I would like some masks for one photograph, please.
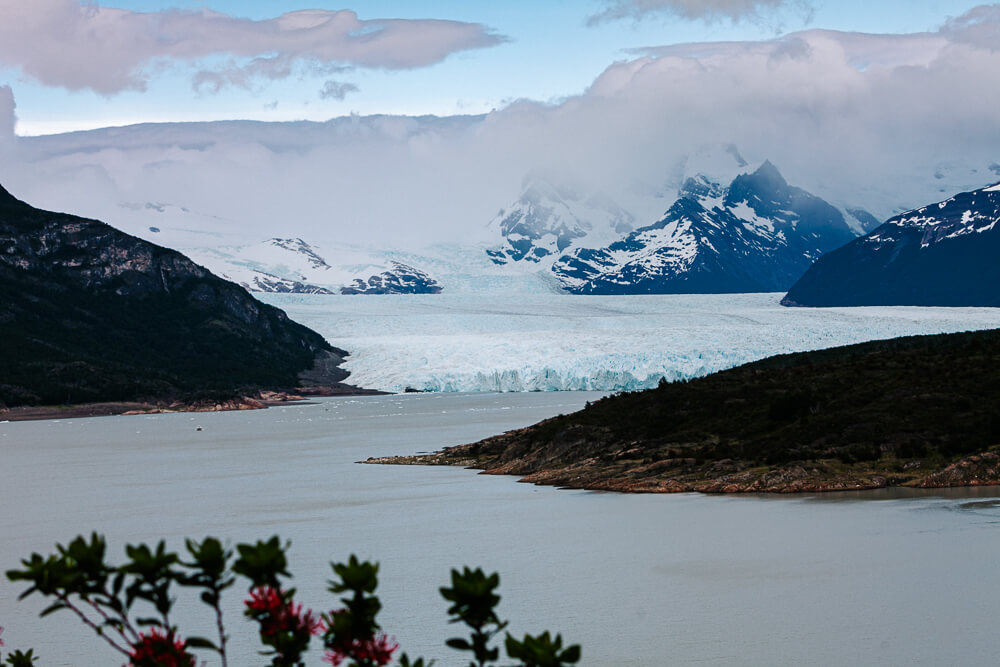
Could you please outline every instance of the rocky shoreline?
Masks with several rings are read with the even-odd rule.
[[[685,493],[728,494],[759,493],[782,494],[873,490],[891,487],[932,488],[1000,485],[1000,452],[991,451],[966,457],[938,469],[921,461],[910,461],[898,466],[909,470],[896,471],[870,466],[844,466],[835,461],[819,461],[774,467],[756,467],[742,470],[730,460],[699,466],[686,462],[666,460],[650,464],[630,466],[608,466],[586,461],[576,465],[550,467],[526,475],[518,472],[518,465],[498,464],[493,456],[478,456],[469,450],[475,445],[462,445],[426,455],[383,457],[372,457],[358,463],[388,465],[456,466],[480,470],[482,474],[520,476],[520,482],[571,489],[633,493]],[[673,474],[663,471],[673,468]]]
[[[175,401],[165,402],[143,401],[102,402],[49,406],[22,406],[0,409],[0,421],[27,421],[116,416],[125,416],[159,414],[256,410],[291,403],[308,404],[310,399],[315,397],[377,395],[385,393],[341,384],[335,387],[313,387],[294,392],[261,391],[257,396],[246,396],[220,401]]]

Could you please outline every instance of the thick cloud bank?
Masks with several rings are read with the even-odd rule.
[[[16,67],[44,84],[75,90],[89,89],[105,94],[144,89],[153,69],[171,61],[195,62],[214,55],[250,59],[250,63],[234,62],[199,73],[194,82],[198,88],[218,89],[225,85],[244,85],[255,78],[284,78],[298,65],[321,72],[349,66],[396,69],[423,67],[440,61],[457,51],[493,46],[505,40],[481,25],[443,20],[360,20],[354,11],[309,10],[290,12],[269,20],[243,19],[206,9],[195,11],[174,10],[145,13],[81,3],[76,0],[33,0],[0,3],[0,63]]]
[[[489,220],[518,197],[523,177],[535,168],[570,175],[605,191],[647,224],[664,211],[681,178],[695,170],[706,147],[734,144],[751,167],[769,158],[790,181],[840,206],[865,208],[880,218],[1000,180],[1000,55],[991,36],[1000,24],[995,6],[983,6],[931,33],[886,36],[811,30],[761,42],[678,45],[648,49],[603,71],[585,93],[554,105],[521,101],[483,117],[343,117],[324,123],[235,123],[154,125],[18,140],[27,163],[0,176],[37,203],[115,220],[151,204],[170,204],[199,213],[211,225],[270,235],[411,247],[483,233]],[[331,93],[349,92],[331,85]]]

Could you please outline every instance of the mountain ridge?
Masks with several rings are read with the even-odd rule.
[[[774,165],[766,160],[754,173],[738,175],[727,188],[701,175],[687,179],[679,191],[679,196],[659,221],[637,229],[622,239],[600,249],[580,249],[562,256],[552,268],[567,291],[578,294],[706,293],[785,291],[820,255],[856,237],[843,216],[835,207],[799,188],[789,185]]]
[[[937,306],[1000,306],[1000,225],[1000,182],[895,216],[871,232],[820,258],[788,291],[781,303],[787,306],[865,306],[888,305]]]

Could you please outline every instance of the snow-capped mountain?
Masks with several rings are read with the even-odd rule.
[[[367,280],[355,279],[354,284],[340,288],[340,294],[438,294],[443,290],[436,280],[431,277],[425,272],[397,261],[391,261],[391,268],[376,275],[370,276]]]
[[[410,265],[349,247],[336,247],[332,253],[299,238],[273,238],[257,243],[237,246],[201,247],[185,249],[192,257],[213,271],[255,292],[317,294],[414,294],[439,293],[441,288],[437,281],[425,272]]]
[[[502,237],[499,245],[487,249],[486,253],[495,264],[502,265],[518,262],[547,265],[572,246],[589,245],[596,247],[632,230],[635,219],[607,196],[580,188],[563,184],[557,185],[547,178],[534,174],[526,178],[521,196],[509,209],[501,210],[488,225]]]
[[[335,293],[328,285],[336,282],[336,274],[316,248],[300,238],[272,238],[256,243],[237,246],[223,246],[212,248],[192,248],[187,250],[192,257],[215,272],[230,280],[237,282],[250,291],[264,292],[327,294]]]
[[[765,162],[755,173],[738,175],[727,188],[704,177],[687,179],[676,201],[660,221],[634,231],[621,240],[597,250],[579,249],[561,256],[552,270],[568,292],[583,294],[764,292],[786,290],[819,256],[853,239],[856,235],[837,208],[801,189],[789,185],[770,162]]]
[[[1000,306],[1000,187],[1000,183],[974,191],[961,193],[947,200],[896,216],[870,233],[823,257],[813,265],[789,291],[781,303],[793,306],[930,305],[949,306]]]

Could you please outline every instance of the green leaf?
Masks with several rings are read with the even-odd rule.
[[[38,657],[33,655],[33,649],[29,649],[25,654],[21,650],[16,650],[7,657],[6,662],[10,667],[32,667],[34,662]]]
[[[472,645],[468,641],[463,638],[452,638],[445,641],[446,645],[454,649],[459,650],[468,651],[472,650]]]
[[[219,648],[214,643],[207,639],[199,637],[190,637],[185,640],[185,645],[190,648],[201,649],[209,649],[215,651],[219,651]]]
[[[61,602],[57,602],[52,604],[41,612],[39,615],[40,617],[44,617],[59,610],[67,607],[67,605]]]
[[[282,546],[279,536],[274,536],[266,542],[259,541],[255,544],[240,544],[236,546],[239,556],[234,563],[233,568],[234,572],[251,580],[252,584],[251,588],[266,586],[280,588],[279,577],[292,577],[287,568],[286,550],[290,547],[290,542]]]

